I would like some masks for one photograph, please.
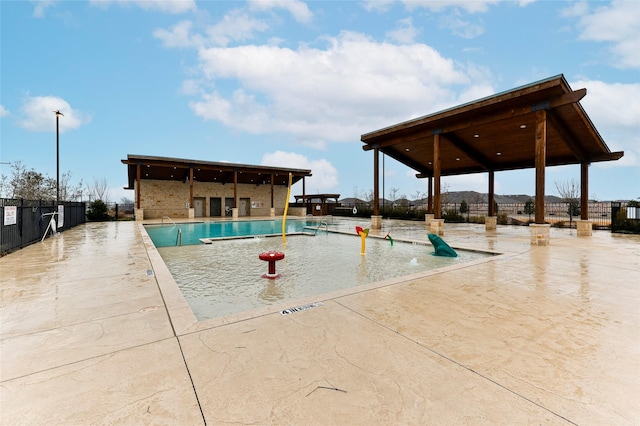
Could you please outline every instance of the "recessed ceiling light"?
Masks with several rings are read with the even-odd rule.
[[[430,162],[428,162],[429,165],[433,165],[432,164],[431,160]]]
[[[460,161],[460,158],[458,157],[456,157],[456,161]]]
[[[501,152],[497,152],[496,155],[500,156],[501,154]]]
[[[411,150],[408,148],[406,148],[405,151],[408,152]]]
[[[524,129],[528,126],[526,124],[522,124],[518,127],[520,127],[520,129]]]
[[[474,134],[474,138],[478,138],[481,136],[478,134]]]

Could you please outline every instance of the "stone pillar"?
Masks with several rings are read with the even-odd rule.
[[[433,219],[430,223],[430,230],[432,234],[435,234],[439,236],[443,236],[444,234],[444,226],[445,220],[443,219]]]
[[[232,208],[232,218],[234,219],[238,219],[239,215],[239,209],[237,207],[233,207],[235,208]]]
[[[486,216],[485,219],[485,229],[486,231],[495,230],[497,229],[497,216]]]
[[[592,222],[589,220],[576,220],[577,234],[578,237],[588,237],[592,236]]]
[[[371,228],[374,229],[381,229],[382,227],[382,216],[380,215],[372,215],[371,218]]]
[[[546,246],[549,244],[550,234],[550,224],[537,224],[533,223],[529,225],[531,238],[531,245]]]
[[[195,208],[188,208],[188,218],[190,219],[194,219],[195,217]]]
[[[143,221],[144,217],[144,209],[140,208],[136,208],[134,211],[135,220],[138,221]]]
[[[270,216],[271,218],[275,218],[275,208],[270,208]]]
[[[431,223],[434,219],[434,214],[425,214],[425,225],[428,231],[429,229],[430,231],[430,225]]]

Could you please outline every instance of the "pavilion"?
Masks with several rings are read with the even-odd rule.
[[[619,160],[624,152],[611,152],[579,102],[587,93],[586,89],[572,90],[562,74],[452,108],[387,127],[362,135],[363,149],[374,151],[374,214],[372,221],[372,228],[381,228],[379,212],[379,156],[381,152],[417,171],[416,178],[428,178],[428,211],[433,214],[431,230],[442,234],[440,177],[476,173],[488,173],[489,215],[486,219],[487,229],[495,229],[494,190],[495,172],[530,168],[535,168],[535,222],[532,226],[532,243],[547,244],[550,226],[544,222],[545,170],[547,166],[580,164],[580,203],[581,219],[578,223],[578,235],[591,235],[591,224],[588,220],[588,166],[594,162]]]

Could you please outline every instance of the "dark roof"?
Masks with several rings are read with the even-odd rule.
[[[586,94],[586,89],[572,91],[563,75],[559,75],[440,112],[401,123],[362,135],[360,140],[365,143],[364,150],[378,149],[385,154],[416,170],[418,177],[433,176],[433,135],[440,134],[441,176],[531,168],[535,167],[536,112],[544,109],[547,113],[547,132],[546,165],[551,166],[617,160],[625,153],[610,151],[579,102]]]
[[[137,171],[137,165],[141,165],[141,179],[173,180],[186,182],[189,178],[191,167],[193,170],[194,180],[204,182],[215,182],[225,184],[234,184],[234,172],[237,171],[237,183],[242,184],[271,184],[271,175],[275,176],[274,184],[287,186],[289,173],[292,173],[292,184],[297,182],[304,177],[312,176],[311,170],[249,165],[219,162],[150,156],[133,155],[129,154],[126,159],[120,160],[128,167],[128,189],[133,189]]]

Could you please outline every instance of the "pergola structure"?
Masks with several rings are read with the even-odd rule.
[[[161,157],[154,156],[128,155],[126,160],[120,160],[128,167],[128,186],[124,189],[136,189],[135,198],[136,208],[140,208],[140,181],[144,179],[179,181],[190,184],[190,193],[189,197],[190,205],[194,203],[193,187],[195,181],[233,185],[234,191],[234,206],[237,206],[239,184],[266,185],[271,185],[271,207],[274,207],[274,186],[288,186],[289,174],[292,174],[292,185],[302,179],[303,183],[303,194],[305,190],[305,178],[312,176],[311,170],[249,165],[231,163]]]
[[[383,153],[415,170],[417,178],[429,178],[428,205],[436,220],[441,217],[440,177],[476,173],[488,173],[489,216],[494,216],[494,172],[531,168],[535,168],[535,224],[544,224],[545,168],[551,166],[579,164],[581,169],[581,219],[588,220],[588,166],[594,162],[618,160],[624,153],[610,151],[579,102],[587,93],[586,89],[572,90],[563,75],[553,77],[433,114],[421,117],[362,135],[363,150],[374,150],[374,215],[379,216],[379,152]]]

